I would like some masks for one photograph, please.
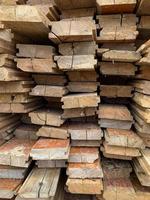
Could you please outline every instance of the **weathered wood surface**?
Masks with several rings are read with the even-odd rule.
[[[18,167],[25,167],[25,168],[29,166],[30,162],[29,154],[30,154],[31,149],[33,146],[35,142],[35,141],[24,140],[18,139],[13,138],[1,146],[0,147],[0,164],[2,165],[6,165]]]
[[[102,161],[102,165],[104,176],[104,178],[109,180],[110,179],[127,178],[131,177],[130,176],[131,171],[132,173],[132,168],[129,161],[122,160],[110,159],[104,158]]]
[[[29,113],[29,117],[31,118],[31,122],[34,124],[41,125],[45,125],[56,126],[56,127],[61,125],[63,124],[65,120],[64,120],[60,117],[62,117],[62,111],[60,110],[44,109],[40,109]]]
[[[17,57],[28,58],[40,58],[42,59],[47,58],[51,58],[53,54],[54,56],[55,52],[55,48],[52,46],[37,45],[23,44],[17,44],[16,47],[18,49],[19,53],[16,54]]]
[[[91,20],[63,20],[55,22],[52,23],[52,26],[51,31],[49,34],[49,38],[51,41],[55,43],[68,42],[92,41],[93,39],[93,31],[97,29],[96,28],[95,21],[90,19]]]
[[[118,0],[114,0],[116,1],[110,0],[96,0],[97,8],[98,15],[99,14],[110,14],[115,13],[113,14],[120,13],[133,13],[135,9],[136,5],[136,0],[122,0],[124,1]]]
[[[64,86],[58,86],[42,85],[38,85],[34,87],[30,93],[31,96],[36,96],[51,97],[62,97],[68,93],[68,91],[66,87]]]
[[[56,64],[54,62],[52,57],[48,59],[26,58],[19,58],[15,59],[17,63],[17,68],[18,68],[23,71],[26,72],[37,73],[41,73],[56,74],[60,73],[56,68]]]
[[[138,27],[139,33],[140,31],[140,38],[143,39],[149,39],[150,33],[150,16],[141,16],[140,21]]]
[[[64,86],[67,82],[67,80],[65,76],[60,74],[61,75],[51,75],[47,74],[49,75],[45,74],[33,74],[32,76],[37,84],[40,85],[47,85],[60,86]]]
[[[103,187],[102,180],[100,179],[72,179],[68,178],[66,185],[67,185],[67,188],[70,193],[77,194],[91,194],[89,195],[94,194],[94,195],[97,194],[101,194],[103,189]]]
[[[14,134],[17,139],[26,139],[33,140],[37,140],[38,138],[37,134],[38,130],[40,127],[36,125],[32,125],[28,124],[27,125],[25,124],[21,124],[20,126],[15,129]]]
[[[132,86],[120,85],[100,85],[100,96],[108,97],[108,98],[112,97],[110,98],[125,97],[131,97],[133,96],[132,91],[133,91],[133,87]]]
[[[68,159],[69,163],[92,163],[98,159],[99,157],[99,153],[98,148],[82,147],[73,147],[70,149],[69,160]]]
[[[100,148],[102,142],[99,140],[72,140],[71,144],[73,148],[74,147],[99,147]]]
[[[63,102],[63,104],[62,108],[65,109],[79,108],[92,107],[97,107],[100,102],[100,97],[97,96],[97,93],[85,93],[83,94],[72,94],[62,97],[61,102]]]
[[[87,93],[96,92],[99,84],[98,82],[69,82],[67,86],[66,86],[69,92],[75,93],[78,92],[83,93]]]
[[[139,3],[137,10],[137,13],[139,16],[144,15],[150,15],[150,9],[149,11],[150,6],[150,2],[146,0],[140,0]]]
[[[46,39],[49,31],[49,27],[50,23],[49,19],[40,12],[36,7],[27,5],[6,6],[2,6],[1,4],[0,8],[1,20],[3,23],[14,31],[23,35],[27,36],[31,38],[34,38],[34,40],[38,39]]]
[[[99,62],[98,65],[100,69],[101,74],[103,75],[107,75],[122,76],[134,76],[135,74],[136,68],[133,64],[129,63],[120,63],[122,62],[117,63],[105,62]]]
[[[96,71],[68,71],[70,72],[66,72],[70,81],[75,82],[81,82],[79,81],[84,82],[89,81],[89,82],[91,81],[96,82],[98,77],[98,73],[97,75]]]
[[[12,55],[8,54],[0,54],[0,67],[17,68],[16,67],[16,66],[14,62],[14,58],[16,58]]]
[[[11,198],[15,197],[16,193],[17,193],[19,188],[22,184],[23,180],[21,179],[0,179],[0,198],[3,199],[3,198],[8,199],[13,199]]]
[[[116,50],[112,50],[105,52],[102,56],[102,60],[105,61],[120,62],[129,62],[133,63],[140,60],[141,58],[140,54],[134,51],[126,51],[120,50],[122,51]]]
[[[70,178],[76,179],[77,178],[81,179],[92,178],[103,178],[103,173],[101,163],[99,158],[98,160],[93,163],[69,163],[68,167],[67,168],[67,174],[69,177]]]
[[[140,66],[139,69],[138,74],[136,74],[136,78],[139,79],[146,80],[150,81],[150,66],[146,65],[142,66]]]
[[[34,168],[30,173],[25,181],[21,187],[18,192],[18,196],[21,198],[25,198],[32,199],[34,198],[45,199],[52,197],[54,197],[56,193],[57,187],[59,181],[60,173],[60,169],[42,169]]]
[[[82,118],[91,116],[95,116],[96,114],[97,108],[93,107],[89,107],[84,108],[77,108],[69,109],[65,109],[62,115],[62,118],[65,119],[72,118],[76,118],[80,117]]]
[[[97,60],[96,60],[94,55],[74,55],[72,56],[55,56],[54,59],[57,63],[57,65],[60,70],[67,71],[90,71],[94,70],[97,64]]]
[[[137,49],[137,52],[141,53],[142,55],[147,53],[148,50],[149,52],[150,44],[150,40],[148,40],[143,44],[142,42],[141,46]]]
[[[131,127],[133,122],[133,118],[130,112],[127,108],[126,106],[108,104],[101,104],[103,105],[99,105],[98,113],[99,123],[101,127],[110,128],[114,128],[125,129],[129,130]]]
[[[148,95],[143,94],[136,92],[135,92],[133,97],[133,101],[141,106],[145,108],[150,108],[150,96]]]
[[[95,123],[89,122],[72,122],[71,124],[71,121],[68,125],[68,133],[70,134],[71,138],[71,140],[80,140],[78,141],[82,140],[84,141],[88,140],[86,141],[98,140],[100,141],[102,139],[103,135],[103,133],[99,126]]]
[[[66,139],[69,137],[69,134],[67,129],[66,126],[61,125],[63,126],[56,128],[58,127],[48,126],[44,126],[40,127],[36,134],[38,136],[49,138]]]
[[[62,55],[95,55],[96,51],[97,47],[98,49],[98,45],[96,45],[96,43],[92,41],[93,42],[79,42],[69,43],[65,43],[59,44],[59,53]]]
[[[67,161],[65,160],[55,160],[57,161],[53,160],[41,160],[43,161],[39,160],[35,162],[37,163],[35,164],[39,167],[37,168],[66,168],[67,166]]]
[[[116,146],[127,147],[131,148],[135,148],[144,149],[145,147],[143,142],[141,138],[134,132],[130,130],[131,131],[126,130],[116,129],[107,129],[104,131],[105,135],[104,133],[105,140],[107,143],[107,145]]]
[[[69,139],[64,140],[60,139],[54,139],[40,138],[35,144],[32,148],[31,153],[30,151],[30,156],[31,156],[33,160],[67,160],[69,156],[70,147],[69,140]]]
[[[149,85],[150,82],[145,80],[137,80],[133,82],[133,86],[134,86],[136,91],[140,93],[147,94],[145,95],[150,95],[150,83]]]

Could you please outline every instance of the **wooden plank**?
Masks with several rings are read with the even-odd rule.
[[[133,13],[135,9],[136,5],[136,0],[114,0],[116,1],[110,0],[96,0],[98,14],[110,14],[115,13],[113,14],[120,13]]]
[[[0,148],[0,164],[2,165],[6,165],[18,167],[28,167],[30,162],[29,161],[29,156],[31,149],[35,142],[36,141],[15,139],[14,138],[3,144]]]
[[[35,162],[37,163],[35,164],[39,167],[37,168],[66,168],[67,167],[67,163],[66,160],[55,160],[57,161],[53,160],[41,160],[43,161],[39,160]]]
[[[17,44],[16,47],[18,49],[19,53],[16,54],[17,57],[28,58],[42,58],[40,59],[48,58],[46,59],[50,58],[50,60],[53,54],[54,56],[55,52],[55,48],[53,46],[39,45],[22,44]]]
[[[93,163],[69,163],[68,167],[67,168],[67,175],[70,177],[68,178],[77,179],[80,178],[78,179],[95,178],[103,178],[103,173],[101,163],[99,158],[98,160]]]
[[[72,94],[62,97],[61,102],[63,102],[64,105],[61,107],[64,109],[79,108],[92,107],[97,107],[100,102],[100,97],[97,96],[97,93],[85,93],[83,94]]]
[[[68,91],[74,93],[78,92],[83,93],[87,93],[96,92],[98,87],[98,82],[69,82],[67,86]]]
[[[31,122],[34,124],[41,125],[47,125],[54,126],[58,127],[63,124],[65,120],[64,120],[60,117],[62,116],[62,112],[61,110],[43,109],[39,109],[37,110],[29,113],[29,117],[31,118]]]
[[[97,75],[96,71],[68,71],[70,72],[66,72],[68,76],[70,81],[73,82],[81,82],[79,81],[84,82],[89,81],[89,82],[91,81],[96,82],[98,77],[98,73]]]
[[[49,139],[45,138],[45,139],[40,138],[35,144],[32,148],[31,153],[30,151],[30,156],[31,156],[33,160],[67,160],[69,156],[69,152],[70,148],[69,140],[68,139],[64,140],[60,139]]]
[[[66,185],[67,185],[67,188],[70,193],[77,194],[91,194],[89,195],[95,194],[93,195],[97,194],[101,194],[102,190],[103,190],[103,186],[102,181],[101,179],[72,179],[68,178]]]
[[[59,52],[60,54],[65,56],[66,54],[66,56],[69,55],[95,55],[96,51],[96,50],[98,47],[95,42],[91,41],[92,42],[81,42],[65,43],[59,44]]]
[[[150,11],[149,10],[150,6],[150,2],[145,0],[141,0],[138,6],[137,10],[137,14],[141,16],[142,15],[150,15]]]
[[[95,21],[93,20],[70,20],[64,21],[66,20],[60,20],[62,21],[53,22],[52,25],[51,31],[49,34],[49,39],[55,43],[66,42],[71,42],[88,41],[92,41],[93,39],[93,30],[97,30],[96,29]]]
[[[57,186],[59,179],[60,174],[60,170],[58,169],[42,169],[34,168],[30,173],[20,189],[19,188],[18,194],[20,198],[27,198],[31,199],[36,198],[46,199],[47,198],[54,197],[56,193]],[[35,185],[34,186],[34,187],[31,186]]]
[[[48,25],[50,25],[50,22],[46,16],[42,15],[36,7],[27,5],[22,5],[10,6],[6,5],[8,6],[0,6],[0,12],[1,16],[4,16],[1,19],[1,21],[15,32],[22,34],[31,38],[34,38],[34,40],[38,39],[46,39],[49,31],[49,29]]]
[[[150,88],[149,81],[143,80],[136,80],[133,82],[133,86],[134,86],[136,91],[140,93],[147,94],[145,95],[150,95]]]
[[[99,62],[98,64],[100,68],[100,71],[102,75],[107,75],[122,76],[134,76],[135,74],[136,68],[133,64],[129,63],[123,63],[119,62],[119,63],[114,62],[116,63],[106,62]]]
[[[139,69],[138,74],[136,74],[136,79],[141,79],[150,81],[150,66],[146,65],[147,66],[140,66]]]
[[[34,87],[30,93],[30,95],[35,96],[51,97],[62,97],[68,93],[68,91],[66,87],[62,86],[56,86],[42,85],[38,85]]]
[[[72,140],[71,144],[73,148],[74,147],[99,147],[99,149],[101,145],[101,141],[99,140]]]
[[[141,16],[140,21],[138,27],[139,33],[140,31],[140,38],[143,39],[149,39],[150,33],[150,16]]]
[[[34,59],[26,58],[17,58],[16,60],[17,64],[17,68],[18,68],[25,72],[40,73],[57,74],[60,72],[56,69],[55,62],[54,64],[53,58],[49,59],[36,59],[32,58]]]
[[[150,96],[148,95],[143,94],[136,92],[135,92],[133,97],[133,101],[141,106],[145,108],[150,108]]]
[[[133,87],[132,86],[120,85],[100,85],[100,96],[108,97],[108,98],[112,97],[110,98],[125,97],[131,97],[133,96],[132,91],[133,91]]]
[[[92,163],[98,159],[99,157],[99,153],[98,148],[82,147],[71,147],[70,151],[69,158],[68,162],[71,163]]]
[[[76,55],[72,56],[55,56],[54,59],[57,63],[57,65],[60,70],[67,71],[72,71],[74,70],[79,71],[89,71],[94,70],[97,64],[97,60],[96,60],[94,55]]]

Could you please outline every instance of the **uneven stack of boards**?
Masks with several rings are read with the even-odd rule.
[[[150,68],[150,4],[148,0],[78,0],[74,1],[66,0],[0,0],[0,199],[33,200],[107,200],[150,200],[150,194]]]

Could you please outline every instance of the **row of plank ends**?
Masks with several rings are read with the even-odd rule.
[[[67,189],[70,193],[77,194],[91,194],[89,195],[101,194],[103,189],[103,186],[102,179],[74,179],[68,178],[67,182],[66,183]]]
[[[103,173],[101,163],[99,158],[98,160],[93,163],[69,163],[68,168],[67,166],[67,171],[66,171],[68,176],[70,177],[68,178],[75,179],[85,179],[100,178],[100,179],[103,178]]]
[[[30,153],[31,149],[35,143],[35,141],[21,139],[17,139],[13,138],[1,146],[0,147],[0,164],[2,165],[6,165],[10,166],[19,167],[27,168],[29,166],[30,162]]]
[[[32,124],[33,125],[27,124],[29,125],[23,124],[22,124],[16,128],[14,132],[15,138],[20,139],[36,140],[38,139],[37,133],[40,127],[40,126]]]
[[[64,56],[75,55],[95,55],[96,51],[96,50],[98,47],[95,42],[91,41],[92,42],[81,42],[65,43],[59,44],[59,53]]]
[[[96,0],[96,2],[97,10],[98,14],[109,14],[126,13],[133,13],[136,7],[136,2],[137,4],[136,0],[114,0],[116,1],[112,0]]]
[[[27,5],[18,5],[14,6],[0,6],[1,21],[7,26],[13,30],[13,31],[18,33],[29,37],[30,38],[34,38],[35,40],[40,38],[43,39],[47,39],[47,35],[49,31],[49,27],[50,23],[49,19],[40,12],[36,7]]]
[[[59,69],[63,71],[94,71],[97,65],[97,60],[94,55],[70,55],[65,56],[55,56],[54,59],[57,63],[58,70]]]
[[[61,110],[43,109],[39,109],[33,112],[31,112],[28,114],[31,119],[31,121],[33,124],[42,125],[47,125],[59,127],[60,126],[63,124],[65,120],[62,119],[62,112]]]
[[[90,20],[84,19],[86,20],[63,20],[55,22],[52,22],[51,32],[49,34],[49,39],[54,43],[59,44],[63,42],[76,42],[93,41],[94,35],[95,34],[94,31],[96,31],[96,25],[94,20],[88,19]]]
[[[32,148],[30,154],[33,160],[68,160],[70,148],[70,144],[69,139],[63,140],[65,139],[56,139],[40,138],[35,144]]]
[[[86,93],[80,94],[80,93],[78,94],[70,94],[65,96],[61,98],[61,102],[63,102],[63,104],[62,108],[64,109],[81,108],[97,107],[100,102],[100,97],[96,94],[98,93]]]
[[[133,118],[130,112],[126,106],[118,105],[104,104],[100,104],[99,107],[97,112],[98,112],[99,123],[101,127],[106,128],[126,129],[129,130],[131,127],[133,123]]]
[[[60,173],[60,169],[39,169],[35,167],[30,173],[25,181],[21,187],[18,192],[18,198],[27,199],[50,199],[50,197],[54,197],[56,194],[57,188],[59,183]]]
[[[99,152],[98,148],[92,147],[94,148],[88,147],[71,147],[70,151],[69,158],[68,162],[71,163],[94,163],[97,159],[98,161],[99,156]]]
[[[17,44],[16,47],[18,51],[18,53],[16,55],[17,57],[22,58],[42,58],[40,59],[52,58],[52,55],[55,55],[56,51],[54,47],[52,46],[40,45],[24,44]]]

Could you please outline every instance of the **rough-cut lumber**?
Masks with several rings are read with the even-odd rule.
[[[111,14],[115,13],[113,14],[120,13],[133,13],[136,6],[136,0],[114,0],[116,1],[112,0],[96,0],[97,8],[98,15],[99,14]]]
[[[17,57],[28,58],[51,58],[53,54],[54,56],[55,52],[55,48],[51,46],[38,45],[22,44],[17,44],[16,47],[18,49],[19,53],[16,54]]]
[[[131,127],[133,122],[133,118],[130,112],[127,108],[126,106],[108,104],[101,104],[103,105],[99,105],[98,113],[99,121],[101,127],[109,128],[113,128],[128,129],[128,131]]]
[[[129,178],[130,176],[131,171],[132,173],[132,168],[129,162],[130,161],[118,160],[114,159],[110,159],[104,158],[102,161],[102,166],[105,180],[106,179],[112,179],[125,178]]]
[[[100,69],[101,74],[103,75],[107,75],[122,76],[134,76],[135,74],[136,68],[133,64],[129,63],[120,63],[122,62],[117,63],[105,62],[99,62],[98,65]]]
[[[95,161],[99,158],[99,155],[98,148],[82,147],[72,147],[70,150],[69,159],[69,163],[93,163]]]
[[[16,67],[16,66],[14,62],[14,58],[16,58],[12,55],[8,54],[0,54],[0,67],[17,68]]]
[[[149,80],[150,82],[150,66],[146,65],[142,66],[140,66],[139,69],[138,73],[139,71],[138,75],[137,73],[136,76],[137,79]]]
[[[51,31],[49,34],[49,39],[55,43],[67,42],[71,42],[88,41],[92,41],[93,39],[93,31],[97,29],[96,28],[95,21],[93,20],[70,20],[64,21],[66,20],[60,20],[62,21],[53,22],[52,25]]]
[[[81,82],[79,81],[84,82],[88,81],[91,82],[89,81],[93,82],[91,81],[96,82],[98,77],[98,76],[96,72],[97,71],[70,71],[68,72],[67,73],[67,74],[69,78],[70,81],[73,82]]]
[[[103,186],[102,181],[101,179],[72,179],[68,178],[66,185],[67,185],[67,188],[70,193],[77,194],[91,194],[89,195],[94,194],[94,195],[97,194],[101,194],[102,190],[103,190]]]
[[[0,10],[1,20],[3,23],[14,31],[23,35],[30,37],[30,38],[34,38],[34,40],[38,39],[38,40],[42,39],[46,39],[49,31],[49,28],[50,22],[46,16],[42,15],[42,14],[36,7],[27,5],[18,5],[16,6],[0,6]]]
[[[94,55],[75,55],[71,56],[55,56],[54,59],[57,63],[57,65],[60,70],[67,71],[74,71],[72,70],[81,71],[90,71],[94,70],[97,64],[97,60],[96,60]]]
[[[58,86],[62,86],[66,84],[67,82],[67,80],[65,76],[63,75],[55,75],[39,74],[34,74],[32,75],[35,81],[38,85],[49,85]]]
[[[96,51],[96,50],[98,47],[95,42],[91,41],[93,42],[81,42],[67,43],[63,43],[59,45],[59,53],[62,55],[94,55]]]
[[[67,170],[67,176],[68,174],[69,178],[74,178],[72,179],[77,178],[81,179],[92,178],[103,178],[103,174],[101,164],[100,159],[99,159],[93,163],[69,163]]]
[[[21,124],[20,126],[15,129],[14,134],[16,138],[21,139],[37,140],[38,138],[38,136],[36,135],[38,131],[39,127],[40,126],[34,125],[29,125]]]
[[[34,58],[36,59],[28,58],[19,58],[15,59],[17,63],[17,68],[18,68],[25,72],[39,73],[58,74],[59,72],[56,68],[55,64],[52,57],[48,59],[38,59]]]
[[[72,140],[71,144],[73,148],[74,147],[100,147],[101,145],[101,140]]]
[[[83,92],[84,93],[96,92],[97,91],[98,83],[96,82],[69,82],[67,86],[67,90],[68,88],[69,92],[76,93],[76,92],[81,93]]]
[[[34,199],[35,198],[48,199],[46,198],[54,197],[56,193],[57,187],[59,181],[60,173],[60,169],[42,169],[34,168],[30,173],[25,181],[21,187],[18,192],[19,197],[22,198]]]
[[[121,50],[123,51],[115,50],[109,50],[111,51],[105,52],[102,56],[102,60],[105,61],[121,62],[135,62],[141,59],[141,58],[140,54],[134,51],[125,51]]]
[[[34,87],[30,93],[30,95],[34,96],[38,96],[51,97],[62,97],[68,93],[68,91],[66,87],[62,86],[58,86],[42,85],[38,85]]]
[[[18,191],[19,188],[22,184],[23,180],[21,179],[0,179],[0,198],[3,199],[3,198],[6,199],[11,199],[15,196]]]
[[[150,95],[150,83],[149,85],[150,82],[145,80],[137,80],[133,82],[133,86],[134,86],[136,91],[147,95]]]
[[[65,139],[67,139],[69,136],[68,130],[67,130],[66,126],[62,126],[57,128],[58,127],[48,126],[43,126],[41,127],[40,127],[36,134],[38,136],[50,138]]]
[[[135,92],[133,97],[133,101],[141,106],[145,108],[150,108],[150,96],[148,95],[143,94],[136,92]]]
[[[150,6],[150,2],[146,0],[140,0],[139,3],[137,10],[137,14],[140,16],[145,15],[150,15],[150,9],[149,11]]]
[[[30,157],[31,156],[33,160],[67,160],[69,156],[69,149],[70,151],[69,141],[68,139],[64,140],[58,139],[49,139],[45,138],[45,139],[40,138],[35,144],[32,148],[32,149],[30,153]]]
[[[96,114],[97,108],[93,107],[87,107],[85,108],[79,108],[69,109],[65,109],[62,115],[62,118],[65,119],[69,118],[73,118],[84,117],[82,118],[90,116],[95,116]]]
[[[120,97],[131,97],[133,96],[132,91],[133,91],[133,87],[132,86],[118,85],[100,85],[100,96],[115,98]]]
[[[44,109],[43,109],[40,109],[29,113],[29,117],[31,118],[31,122],[34,124],[41,125],[59,126],[63,124],[64,122],[65,121],[61,118],[62,112],[61,110]]]
[[[137,148],[141,149],[145,148],[145,147],[142,140],[135,132],[126,130],[116,129],[107,129],[103,132],[105,133],[105,140],[107,143],[107,145],[116,146],[126,147],[133,148]]]
[[[94,0],[81,0],[83,1],[78,0],[75,2],[71,2],[67,0],[62,0],[64,1],[60,0],[55,0],[56,5],[62,10],[74,9],[81,8],[86,8],[95,7],[95,5],[96,1]]]
[[[18,167],[28,167],[30,162],[29,161],[29,156],[31,149],[35,142],[35,141],[28,140],[24,140],[18,139],[13,138],[4,144],[0,147],[0,164],[2,165],[6,165]]]
[[[103,132],[102,131],[96,123],[88,122],[72,122],[71,124],[71,121],[68,125],[68,132],[70,135],[72,140],[77,140],[81,141],[79,140],[87,141],[85,140],[89,141],[98,140],[100,141],[103,136]]]
[[[150,16],[141,16],[140,21],[138,27],[139,33],[140,31],[140,38],[143,39],[149,39],[150,33]]]
[[[64,105],[61,107],[64,109],[78,108],[93,107],[97,107],[100,102],[100,97],[97,96],[97,93],[85,93],[83,94],[72,94],[62,97],[61,101],[62,101]]]
[[[66,168],[67,164],[67,161],[65,160],[55,160],[57,161],[53,160],[40,160],[36,161],[36,166],[37,164],[38,168]]]

